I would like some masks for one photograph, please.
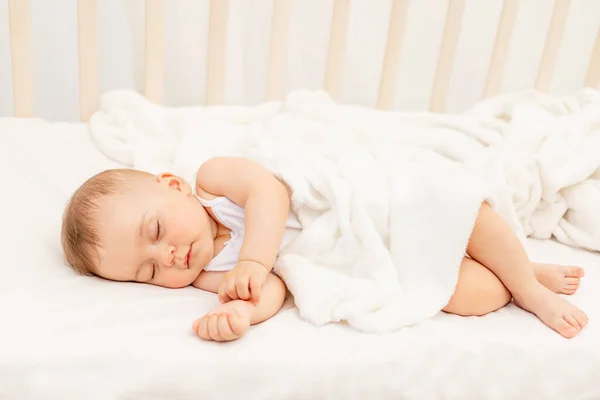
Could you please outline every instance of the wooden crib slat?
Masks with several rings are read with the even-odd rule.
[[[88,122],[92,114],[98,109],[99,103],[99,76],[98,53],[98,0],[78,0],[78,45],[79,67],[79,97],[80,119],[83,122]]]
[[[226,63],[227,28],[228,12],[228,0],[210,0],[210,6],[209,29],[208,47],[207,78],[206,105],[223,104],[225,91]]]
[[[547,35],[541,60],[539,65],[535,88],[540,91],[548,91],[550,87],[554,70],[555,64],[566,24],[569,9],[571,2],[570,0],[555,0],[554,6],[549,28]]]
[[[341,73],[345,55],[349,15],[350,5],[350,0],[335,0],[334,4],[332,21],[331,26],[328,52],[324,82],[324,89],[336,100],[339,96],[339,91],[341,79]]]
[[[457,49],[458,43],[465,6],[465,0],[450,0],[449,7],[447,11],[441,46],[430,104],[430,111],[435,112],[441,112],[443,111],[452,73],[453,60]]]
[[[146,0],[145,5],[145,96],[154,103],[158,104],[162,103],[164,86],[165,39],[164,35],[165,27],[164,13],[165,11],[165,4],[164,0]]]
[[[589,62],[585,80],[585,86],[587,87],[598,88],[600,81],[600,27],[599,27],[595,42]]]
[[[287,56],[288,40],[288,36],[291,13],[291,0],[274,0],[271,34],[270,37],[270,48],[267,77],[266,100],[269,101],[281,100],[284,95],[285,69]]]
[[[34,113],[32,57],[31,52],[30,25],[29,0],[8,0],[9,19],[10,31],[10,44],[13,84],[14,113],[15,117],[32,117]]]
[[[503,6],[497,31],[493,50],[486,79],[483,96],[486,98],[496,95],[499,91],[510,45],[511,38],[517,13],[518,5],[518,0],[504,0]]]
[[[380,81],[377,108],[382,109],[389,109],[393,107],[396,82],[402,44],[406,23],[406,17],[408,13],[409,0],[394,0],[391,11],[389,23],[385,54]]]

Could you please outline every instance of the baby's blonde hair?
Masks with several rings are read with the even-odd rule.
[[[90,178],[77,189],[67,204],[63,216],[61,241],[65,258],[69,266],[77,273],[81,275],[95,275],[95,269],[99,260],[98,251],[100,244],[97,222],[97,215],[102,201],[115,195],[120,194],[136,180],[152,176],[148,173],[131,169],[111,169],[99,173]]]

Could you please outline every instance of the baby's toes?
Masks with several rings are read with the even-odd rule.
[[[584,270],[582,267],[576,266],[569,266],[565,268],[565,276],[567,277],[580,278],[584,276]]]
[[[572,295],[576,293],[577,289],[578,288],[572,288],[566,287],[568,288],[563,289],[561,293],[564,294],[568,295]]]
[[[582,311],[580,310],[576,310],[573,314],[574,318],[576,319],[580,326],[582,328],[586,326],[588,322],[588,318],[586,314]]]
[[[566,277],[565,280],[564,287],[562,291],[564,294],[571,295],[573,294],[579,289],[580,285],[580,278],[570,277]]]
[[[562,317],[572,326],[575,327],[578,331],[581,330],[582,327],[577,318],[576,318],[574,313],[570,313],[572,314],[566,314]]]
[[[567,338],[571,338],[577,335],[578,331],[577,324],[576,320],[570,315],[566,315],[556,324],[556,330],[563,336]]]
[[[580,278],[576,277],[566,277],[564,282],[566,286],[574,286],[578,287],[580,284]]]

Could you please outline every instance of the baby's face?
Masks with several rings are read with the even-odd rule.
[[[162,174],[154,179],[149,178],[124,194],[106,199],[99,214],[98,222],[101,241],[98,274],[104,278],[119,281],[135,281],[173,288],[185,287],[191,284],[213,257],[215,224],[195,196],[189,185],[182,179],[169,174]]]

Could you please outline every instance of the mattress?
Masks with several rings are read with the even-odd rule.
[[[38,119],[0,119],[0,176],[2,181],[0,247],[3,261],[0,267],[0,399],[229,399],[238,397],[248,399],[388,399],[600,399],[600,255],[547,241],[528,241],[528,252],[535,261],[583,265],[587,271],[579,292],[570,298],[591,318],[588,327],[573,340],[563,339],[530,314],[512,305],[483,317],[460,317],[443,313],[426,322],[392,334],[376,335],[358,332],[341,323],[318,327],[301,320],[291,298],[277,316],[253,328],[240,340],[229,343],[202,342],[193,334],[190,323],[218,303],[216,296],[193,288],[167,289],[142,284],[109,282],[98,278],[76,276],[63,262],[60,246],[60,221],[63,208],[71,192],[92,174],[103,169],[119,166],[97,151],[84,124],[47,123]]]

